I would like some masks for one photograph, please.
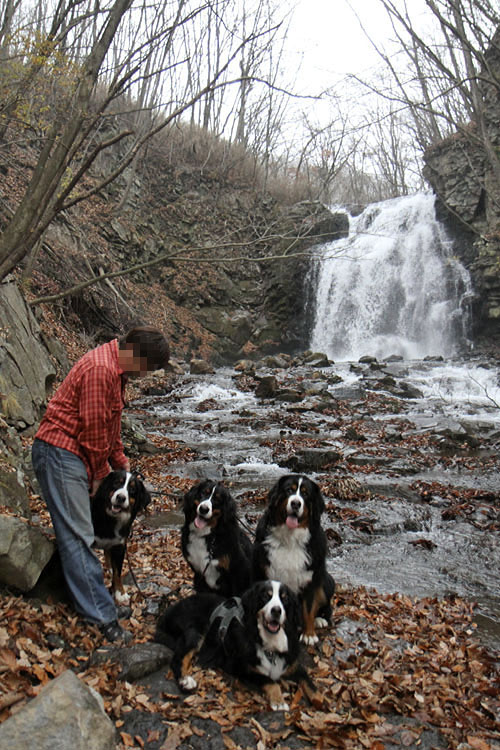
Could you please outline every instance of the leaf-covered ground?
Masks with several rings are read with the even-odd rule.
[[[107,713],[117,727],[118,748],[256,747],[261,748],[328,747],[378,750],[397,747],[442,747],[486,750],[500,747],[500,713],[498,660],[480,645],[473,622],[473,606],[459,599],[413,599],[400,595],[383,595],[360,588],[337,590],[332,626],[325,632],[318,647],[309,649],[307,656],[312,676],[325,698],[323,711],[310,706],[292,684],[285,687],[291,709],[287,714],[269,712],[263,698],[219,672],[197,673],[200,687],[194,695],[180,695],[166,669],[155,677],[154,688],[149,688],[147,677],[136,684],[119,679],[119,666],[109,663],[89,667],[89,657],[103,642],[97,629],[82,623],[67,604],[39,602],[5,591],[0,595],[0,722],[19,709],[49,681],[69,667],[103,696]],[[141,457],[137,464],[157,491],[147,515],[137,521],[129,547],[129,560],[141,591],[128,576],[133,614],[122,624],[134,634],[134,643],[152,641],[159,603],[167,591],[173,596],[189,594],[191,577],[180,551],[179,526],[158,527],[152,520],[160,514],[178,512],[177,499],[192,483],[164,473],[169,461],[190,457],[184,448],[164,438],[153,437],[160,451],[157,455]],[[50,523],[41,499],[32,497],[32,511],[50,531]],[[252,506],[261,499],[258,492],[246,499]]]

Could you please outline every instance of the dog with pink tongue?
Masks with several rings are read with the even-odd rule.
[[[327,538],[321,523],[321,517],[326,507],[319,485],[305,475],[292,474],[282,476],[271,488],[268,494],[266,508],[258,523],[253,549],[252,568],[254,580],[276,580],[285,584],[298,596],[302,606],[302,640],[308,645],[315,645],[319,639],[315,629],[328,626],[332,613],[331,602],[335,588],[334,580],[326,568]]]

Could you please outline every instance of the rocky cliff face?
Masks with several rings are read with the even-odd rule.
[[[111,336],[139,320],[161,326],[170,337],[174,356],[181,358],[204,357],[216,364],[230,363],[243,356],[280,350],[291,351],[306,348],[308,323],[304,302],[308,250],[316,243],[346,235],[348,228],[345,214],[334,215],[319,203],[304,202],[288,208],[249,187],[193,167],[173,168],[151,150],[143,169],[135,178],[126,208],[115,213],[127,176],[112,185],[107,195],[93,199],[85,210],[73,210],[49,228],[43,247],[35,260],[30,291],[37,298],[73,287],[93,275],[114,273],[133,266],[134,272],[75,291],[50,305],[68,326],[90,336],[91,343]]]
[[[473,121],[454,135],[428,149],[424,157],[425,162],[424,175],[438,196],[439,218],[445,222],[455,243],[456,253],[471,273],[475,295],[472,302],[473,338],[479,346],[500,345],[500,176],[498,171],[500,146],[500,28],[496,33],[486,57],[485,75],[481,79],[480,86],[484,115],[484,127],[487,139],[491,145],[491,151],[484,147],[485,138],[481,137],[480,126]]]

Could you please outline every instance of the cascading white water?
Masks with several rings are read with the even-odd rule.
[[[332,360],[356,360],[364,354],[382,358],[392,355],[401,355],[406,359],[418,359],[432,355],[452,356],[466,341],[467,318],[463,301],[472,294],[469,273],[452,254],[452,245],[442,225],[436,221],[433,194],[419,193],[414,195],[371,204],[357,217],[350,217],[350,232],[348,238],[325,244],[319,248],[312,270],[316,290],[314,323],[310,346],[314,350],[325,352]]]

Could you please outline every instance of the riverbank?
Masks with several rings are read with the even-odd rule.
[[[148,514],[139,520],[129,547],[130,564],[140,589],[127,574],[132,613],[122,623],[134,633],[134,644],[97,662],[94,656],[103,644],[100,633],[82,625],[64,602],[53,603],[30,599],[5,591],[0,598],[1,652],[0,686],[13,703],[0,709],[1,721],[54,677],[69,667],[104,697],[105,710],[117,726],[118,747],[175,748],[298,747],[387,748],[493,748],[500,743],[498,651],[478,636],[476,603],[451,589],[438,595],[413,595],[410,591],[384,592],[349,579],[357,564],[352,554],[371,571],[370,556],[382,539],[388,566],[376,570],[380,586],[388,570],[431,558],[439,565],[443,550],[430,535],[433,528],[393,519],[404,508],[427,512],[432,508],[438,523],[454,531],[462,523],[466,535],[478,530],[478,540],[498,537],[498,496],[493,482],[497,469],[494,407],[487,431],[485,414],[466,429],[450,433],[449,414],[430,414],[430,399],[425,399],[428,423],[423,425],[415,416],[420,398],[408,374],[391,373],[394,383],[376,387],[387,375],[374,361],[351,365],[314,364],[284,359],[196,376],[184,369],[173,385],[146,383],[147,392],[137,393],[127,414],[126,446],[135,467],[142,471],[155,490]],[[201,476],[221,477],[237,498],[243,520],[251,531],[263,506],[267,490],[278,474],[296,469],[316,476],[326,497],[330,563],[338,582],[332,626],[323,633],[318,647],[307,650],[311,672],[328,705],[327,711],[314,710],[292,686],[286,687],[290,713],[269,712],[261,697],[217,672],[198,673],[200,688],[193,696],[180,695],[165,665],[148,663],[141,677],[121,662],[144,663],[143,650],[152,639],[158,611],[167,602],[191,592],[191,575],[180,551],[179,497]],[[38,497],[29,498],[34,518],[50,529],[47,514]],[[492,557],[483,575],[496,595],[498,569]],[[465,554],[463,546],[454,551],[458,562]],[[442,363],[427,363],[430,372]]]

